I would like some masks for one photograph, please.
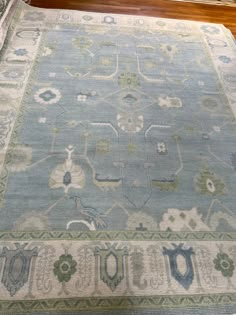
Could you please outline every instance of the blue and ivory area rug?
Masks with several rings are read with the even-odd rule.
[[[236,48],[232,34],[222,25],[121,15],[111,15],[72,11],[36,9],[20,1],[0,58],[0,202],[0,314],[54,314],[165,315],[231,315],[236,313]]]

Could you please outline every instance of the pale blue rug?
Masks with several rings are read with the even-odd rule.
[[[236,47],[231,33],[222,25],[163,19],[59,10],[35,9],[20,1],[0,58],[0,201],[0,314],[42,314],[49,313],[108,314],[162,315],[231,314],[236,313],[236,208]]]

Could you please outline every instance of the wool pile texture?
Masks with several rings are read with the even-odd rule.
[[[129,315],[227,315],[236,313],[236,139],[236,45],[231,33],[223,25],[166,19],[62,10],[50,10],[34,8],[20,0],[0,54],[0,292],[0,314],[46,314]]]

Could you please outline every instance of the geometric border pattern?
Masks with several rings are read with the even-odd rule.
[[[82,298],[58,299],[15,301],[0,301],[0,312],[15,314],[23,312],[52,311],[62,312],[63,311],[79,311],[88,310],[92,311],[107,310],[121,310],[138,308],[139,309],[160,309],[168,307],[171,308],[195,306],[202,306],[236,304],[236,293],[231,294],[211,295],[199,295],[189,296],[185,295],[169,296],[151,296],[147,297],[139,296],[134,296],[108,297],[102,298],[98,297]]]
[[[111,241],[118,241],[116,240],[129,241],[166,241],[202,241],[236,241],[236,232],[229,232],[231,233],[223,232],[171,232],[147,231],[143,232],[135,231],[2,231],[0,234],[0,241],[13,241],[48,240],[52,241],[61,240],[78,240]]]

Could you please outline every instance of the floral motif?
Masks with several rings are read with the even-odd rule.
[[[118,82],[120,86],[125,87],[134,88],[140,86],[140,84],[139,79],[135,73],[125,72],[123,73],[121,73],[118,78]]]
[[[220,126],[214,126],[212,127],[214,131],[218,133],[222,131],[221,130]]]
[[[162,27],[166,26],[166,23],[164,21],[160,20],[159,20],[155,23],[159,26]]]
[[[59,261],[58,259],[54,264],[54,267],[53,271],[55,276],[57,277],[59,282],[68,282],[71,278],[72,275],[77,271],[76,266],[77,266],[77,262],[75,260],[74,261],[72,256],[68,254],[66,255],[64,254],[59,257]]]
[[[167,97],[159,97],[158,99],[159,105],[160,107],[175,108],[180,108],[182,107],[182,103],[181,99],[180,99],[176,97],[171,97],[165,96]]]
[[[54,104],[58,102],[61,98],[61,94],[59,90],[54,88],[43,88],[39,90],[38,90],[34,96],[34,97],[36,101],[37,102],[41,104]]]
[[[45,117],[39,117],[38,122],[41,124],[45,124],[47,120],[47,118]]]
[[[219,34],[220,32],[219,28],[216,27],[211,25],[205,25],[201,26],[201,28],[205,33],[212,34]]]
[[[111,57],[107,57],[101,56],[99,59],[100,64],[105,67],[106,66],[107,67],[111,65],[112,65],[112,58]]]
[[[72,17],[71,14],[66,13],[62,12],[60,15],[60,20],[67,21],[71,21]]]
[[[84,94],[80,93],[77,97],[78,102],[86,102],[86,101],[88,97],[86,94]]]
[[[137,25],[144,25],[144,20],[143,19],[139,19],[137,20],[136,20],[134,24]]]
[[[93,41],[92,40],[85,37],[77,37],[79,38],[74,38],[72,41],[73,46],[75,46],[77,48],[84,49],[88,49],[93,45]]]
[[[151,183],[152,187],[158,188],[162,191],[175,191],[177,189],[179,182],[178,177],[173,174],[168,178],[153,179]]]
[[[75,120],[71,120],[67,122],[67,124],[70,128],[74,128],[78,126],[79,122]]]
[[[126,225],[127,230],[138,230],[142,231],[147,230],[157,230],[157,223],[152,217],[141,211],[138,212],[133,214],[128,218]]]
[[[28,54],[28,51],[26,49],[20,48],[15,50],[14,49],[14,54],[18,56],[24,56]]]
[[[12,68],[12,69],[6,71],[2,74],[6,77],[5,78],[12,80],[11,79],[13,80],[22,78],[24,75],[24,74],[23,70],[16,69]]]
[[[32,154],[32,148],[26,145],[16,145],[16,146],[12,148],[12,149],[9,153],[10,158],[10,162],[8,166],[9,170],[12,172],[20,172],[26,170],[29,165],[31,164]]]
[[[24,19],[30,21],[43,21],[45,18],[45,14],[42,12],[32,11],[27,12],[24,16]]]
[[[93,17],[88,15],[84,15],[86,16],[83,16],[83,18],[85,21],[89,21],[93,19]]]
[[[163,142],[158,142],[157,145],[157,151],[159,154],[163,154],[163,155],[168,153],[167,147],[166,143],[162,141]]]
[[[233,260],[228,256],[228,254],[221,252],[220,253],[219,252],[214,260],[213,260],[215,267],[216,270],[221,272],[224,277],[229,278],[233,276],[233,273],[235,268]]]
[[[142,130],[144,120],[142,115],[138,115],[137,113],[131,113],[123,114],[123,113],[117,115],[117,122],[120,129],[126,132],[131,133],[136,133]]]
[[[196,189],[201,193],[204,194],[215,195],[220,194],[224,194],[224,190],[225,186],[222,180],[215,174],[207,169],[203,169],[200,173],[196,175],[195,180]]]
[[[174,55],[178,52],[178,50],[176,46],[177,45],[165,44],[164,43],[160,45],[160,47],[161,51],[162,51],[171,59],[173,59]]]
[[[42,56],[47,57],[45,56],[50,56],[51,55],[53,51],[52,48],[48,47],[44,47],[43,49]]]
[[[116,24],[114,17],[110,16],[105,16],[103,20],[103,23],[110,24]]]
[[[224,63],[229,63],[233,60],[231,58],[223,55],[221,55],[220,57],[219,55],[219,60]]]
[[[97,95],[97,92],[94,90],[87,92],[80,92],[77,96],[78,103],[79,102],[85,102],[89,99],[87,98],[91,98]]]
[[[74,150],[72,146],[69,146],[66,150],[68,156],[64,163],[65,164],[60,164],[52,171],[49,182],[49,187],[53,189],[62,188],[60,187],[64,188],[64,192],[66,193],[68,192],[70,188],[76,188],[80,189],[84,187],[85,181],[85,176],[84,172],[80,166],[73,163],[72,158],[72,154]]]

